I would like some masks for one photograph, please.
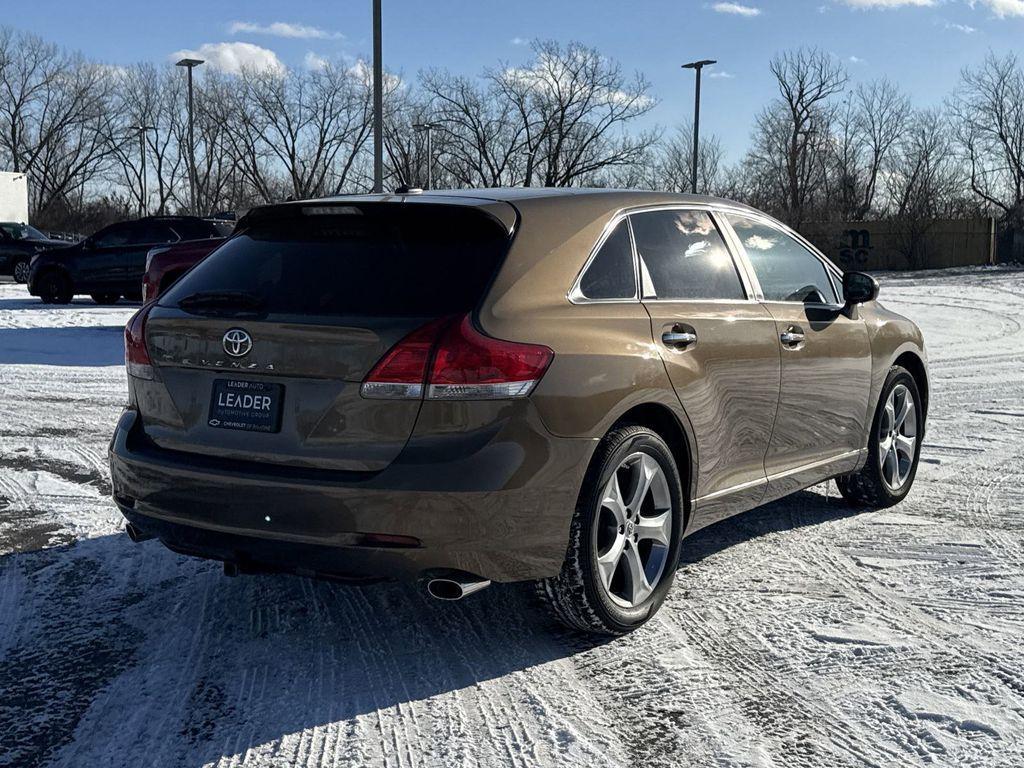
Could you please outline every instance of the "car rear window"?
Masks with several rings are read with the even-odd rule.
[[[425,317],[470,310],[478,303],[507,250],[510,238],[504,227],[486,213],[469,207],[425,204],[371,203],[352,205],[288,206],[263,212],[240,224],[240,232],[195,268],[160,300],[162,306],[177,306],[181,300],[197,294],[238,293],[256,296],[266,314],[336,316]]]

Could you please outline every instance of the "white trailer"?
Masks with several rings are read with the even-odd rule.
[[[0,172],[0,221],[9,222],[28,223],[28,199],[27,178],[26,173]]]

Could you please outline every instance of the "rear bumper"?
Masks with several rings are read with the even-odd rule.
[[[569,526],[586,466],[596,444],[593,440],[554,438],[543,428],[528,402],[519,400],[506,422],[479,434],[455,434],[419,439],[414,435],[406,449],[386,470],[374,473],[350,473],[257,465],[162,449],[151,443],[141,431],[138,413],[130,408],[122,415],[109,448],[114,498],[125,517],[144,533],[151,534],[175,551],[237,563],[243,570],[279,570],[329,577],[414,579],[434,570],[455,569],[503,583],[557,575],[565,556]],[[414,537],[418,545],[382,546],[367,539],[367,534]]]

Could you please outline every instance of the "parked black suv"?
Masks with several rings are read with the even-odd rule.
[[[26,224],[14,222],[0,222],[0,274],[12,275],[17,282],[24,283],[28,282],[30,261],[36,253],[49,248],[67,246],[66,242],[54,239]]]
[[[140,299],[147,253],[154,246],[178,241],[226,237],[231,231],[233,223],[185,216],[144,218],[110,225],[73,246],[43,251],[32,260],[29,277],[29,292],[47,303],[68,304],[77,294],[88,294],[99,304],[115,303],[122,296],[135,300]]]

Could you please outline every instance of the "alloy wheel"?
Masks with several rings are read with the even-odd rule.
[[[24,261],[20,261],[15,264],[13,272],[13,277],[17,283],[27,283],[29,278],[30,269],[28,263]]]
[[[656,588],[665,572],[671,540],[673,523],[672,504],[668,481],[660,464],[649,454],[635,451],[622,461],[601,491],[600,504],[593,532],[598,569],[602,585],[613,602],[627,608],[635,608],[645,601]]]
[[[897,384],[889,394],[880,420],[878,440],[878,457],[880,470],[883,481],[891,491],[897,492],[904,486],[910,475],[914,462],[917,439],[917,414],[912,394],[904,384]]]

